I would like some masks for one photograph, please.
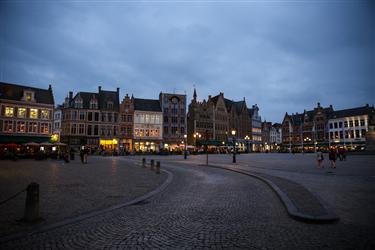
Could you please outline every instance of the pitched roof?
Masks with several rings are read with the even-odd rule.
[[[89,109],[90,107],[90,101],[91,101],[93,97],[99,102],[98,94],[97,93],[89,92],[78,92],[74,98],[75,100],[79,95],[82,99],[83,103],[83,108],[85,109]]]
[[[20,85],[8,83],[0,82],[0,98],[3,99],[18,101],[21,101],[25,90],[29,90],[34,91],[35,95],[35,99],[37,103],[41,103],[54,105],[54,99],[51,86],[47,89],[44,89],[27,86]]]
[[[374,108],[367,105],[366,106],[354,108],[341,110],[334,111],[331,115],[330,118],[338,118],[363,115],[367,115],[374,114]]]
[[[116,91],[112,91],[100,90],[99,93],[99,108],[102,109],[107,109],[107,103],[108,101],[112,101],[113,103],[113,107],[115,111],[119,111],[119,93]]]
[[[161,109],[159,100],[150,99],[146,99],[134,98],[134,110],[147,111],[159,112],[163,111]]]

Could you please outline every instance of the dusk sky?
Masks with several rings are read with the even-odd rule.
[[[51,3],[44,1],[1,1],[0,6],[0,81],[45,88],[52,83],[56,104],[60,104],[69,91],[96,91],[99,84],[108,91],[120,87],[120,99],[127,93],[139,98],[158,98],[159,92],[186,93],[190,102],[195,84],[199,100],[224,92],[226,99],[241,100],[245,97],[248,105],[258,104],[262,118],[268,121],[281,122],[285,113],[301,112],[305,109],[312,109],[318,101],[324,106],[333,105],[336,110],[375,103],[375,3],[370,1],[221,1],[98,1],[94,3],[87,1],[62,1]]]

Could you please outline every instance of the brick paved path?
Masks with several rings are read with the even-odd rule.
[[[35,234],[0,246],[4,249],[49,249],[53,248],[86,249],[118,248],[125,249],[370,249],[374,247],[373,242],[369,241],[371,233],[369,229],[339,222],[337,224],[321,225],[307,224],[290,219],[277,197],[263,182],[240,174],[219,169],[189,166],[184,164],[175,165],[171,166],[161,166],[174,173],[174,179],[165,191],[141,203],[56,229],[47,232]]]
[[[0,236],[60,221],[69,218],[85,214],[92,211],[100,210],[129,201],[150,192],[166,180],[166,174],[157,175],[153,172],[135,166],[131,161],[125,160],[120,157],[102,157],[90,156],[87,164],[81,164],[78,159],[67,164],[57,160],[37,161],[33,160],[5,161],[0,161],[0,200],[4,200],[14,194],[23,189],[31,182],[36,182],[40,184],[40,215],[44,220],[37,224],[26,224],[15,221],[23,217],[26,193],[24,193],[12,200],[0,206]]]

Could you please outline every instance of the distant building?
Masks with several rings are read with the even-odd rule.
[[[51,85],[49,85],[48,89],[44,89],[7,83],[0,82],[0,108],[1,112],[0,117],[0,144],[14,143],[19,144],[34,142],[38,143],[43,142],[50,141],[52,133],[54,102],[54,98]]]
[[[232,101],[224,98],[229,118],[229,127],[228,125],[229,130],[236,130],[236,141],[237,147],[239,151],[247,151],[247,152],[251,151],[250,147],[251,133],[251,121],[245,98],[241,101]]]
[[[270,134],[270,139],[271,147],[275,150],[279,150],[282,142],[282,125],[279,123],[274,123],[272,126]]]
[[[271,149],[271,138],[272,122],[268,122],[264,121],[263,123],[262,121],[262,145],[261,147],[262,151],[270,151]]]
[[[250,124],[251,130],[251,151],[256,152],[257,152],[261,151],[262,147],[262,124],[261,117],[259,114],[259,108],[256,104],[251,107],[253,108],[248,109],[251,125]]]
[[[163,139],[163,115],[160,104],[159,100],[134,98],[134,151],[151,152],[157,152],[163,147],[162,143]]]
[[[162,93],[162,91],[159,95],[159,100],[163,114],[163,138],[164,148],[170,150],[183,146],[183,142],[185,141],[184,135],[187,134],[186,123],[186,95],[178,94]]]
[[[371,118],[374,114],[374,108],[367,105],[366,106],[349,109],[335,111],[332,113],[328,122],[329,132],[329,145],[334,146],[342,146],[353,147],[357,146],[364,147],[366,144],[366,135],[369,130],[369,125]]]
[[[86,145],[92,148],[97,149],[110,151],[119,150],[119,88],[115,91],[109,91],[103,90],[99,85],[97,93],[91,92],[78,92],[73,98],[73,92],[69,92],[69,96],[66,98],[62,108],[61,141],[68,144],[73,147],[78,148],[83,145]]]
[[[63,106],[59,105],[54,109],[53,127],[53,137],[55,137],[55,140],[60,141],[61,133],[61,127],[62,111],[62,107]]]
[[[127,93],[120,105],[120,151],[129,153],[133,152],[134,126],[134,98],[133,96],[129,97]]]

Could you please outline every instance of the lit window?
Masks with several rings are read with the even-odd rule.
[[[39,118],[38,117],[38,110],[36,109],[30,109],[30,118],[35,119]]]
[[[19,121],[17,123],[17,132],[20,133],[25,133],[26,131],[26,129],[25,122]]]
[[[18,108],[18,117],[21,118],[25,118],[26,116],[26,108]]]
[[[8,117],[13,117],[14,115],[14,108],[12,107],[5,107],[5,116]]]
[[[25,100],[28,101],[32,101],[33,97],[31,92],[26,92],[25,96]]]
[[[44,119],[49,119],[49,111],[47,110],[41,110],[41,118]]]
[[[38,126],[36,122],[29,122],[28,125],[28,132],[31,133],[37,133],[37,130]]]
[[[4,121],[4,127],[3,131],[6,132],[13,132],[13,121]]]
[[[41,133],[48,134],[49,132],[49,128],[48,123],[41,123],[41,127],[40,130],[41,128]]]

